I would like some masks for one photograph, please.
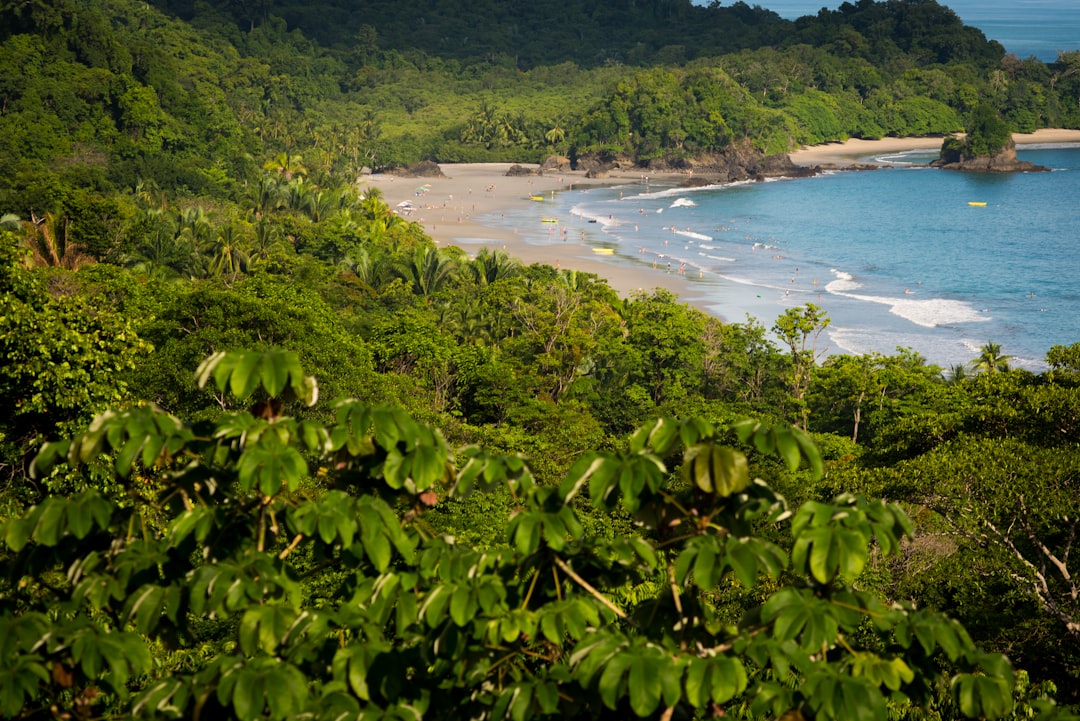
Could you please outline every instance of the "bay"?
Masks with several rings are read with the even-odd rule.
[[[530,207],[481,221],[512,228],[528,243],[559,246],[566,236],[612,252],[601,259],[640,271],[644,289],[655,274],[680,274],[687,282],[684,298],[730,321],[742,321],[749,315],[767,327],[787,308],[814,302],[826,310],[832,320],[826,343],[828,353],[894,353],[898,347],[910,348],[942,367],[971,361],[985,342],[998,342],[1016,366],[1039,370],[1051,345],[1080,342],[1080,174],[1080,145],[1020,146],[1018,157],[1053,168],[1052,172],[992,176],[931,169],[924,166],[936,153],[914,152],[874,158],[894,165],[879,170],[831,172],[812,178],[689,189],[643,181],[636,185],[571,191],[556,195],[556,206]],[[554,210],[560,218],[559,229],[540,220]]]
[[[941,3],[954,10],[965,24],[979,28],[988,38],[999,41],[1008,52],[1023,58],[1034,56],[1045,62],[1054,62],[1059,51],[1080,50],[1080,3],[1075,0],[953,0]],[[812,0],[767,0],[760,5],[789,20],[808,15],[816,15],[821,8],[835,9],[842,4],[836,0],[826,3]]]

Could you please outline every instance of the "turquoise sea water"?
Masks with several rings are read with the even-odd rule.
[[[947,0],[943,4],[955,11],[965,24],[981,29],[988,38],[1000,41],[1007,51],[1023,58],[1033,55],[1047,63],[1056,60],[1058,51],[1080,50],[1080,2],[1074,0]],[[815,14],[823,7],[835,9],[842,3],[838,0],[826,2],[810,0],[765,0],[761,5],[788,19]]]
[[[991,176],[921,168],[935,153],[913,152],[878,158],[897,164],[880,170],[833,172],[812,178],[688,189],[643,182],[629,186],[575,190],[483,222],[514,228],[527,243],[562,246],[564,227],[568,238],[615,251],[603,261],[640,269],[646,289],[650,274],[681,273],[688,283],[682,299],[697,302],[729,321],[743,321],[748,313],[768,327],[787,308],[814,301],[830,314],[829,352],[893,354],[897,347],[909,347],[943,367],[972,360],[986,341],[998,342],[1020,367],[1039,369],[1051,345],[1080,342],[1080,145],[1020,146],[1019,157],[1052,168],[1054,172]],[[558,226],[540,222],[551,214],[560,217]]]

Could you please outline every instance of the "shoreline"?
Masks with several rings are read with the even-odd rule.
[[[457,246],[472,257],[480,248],[501,249],[527,266],[535,263],[596,274],[623,298],[637,292],[650,292],[660,287],[678,295],[679,301],[722,319],[742,313],[738,308],[726,314],[715,303],[696,297],[695,283],[681,274],[656,272],[645,267],[613,263],[596,254],[583,242],[585,235],[580,218],[561,219],[550,227],[549,233],[562,232],[562,243],[529,244],[515,227],[485,225],[476,218],[518,213],[535,204],[551,203],[559,192],[599,187],[639,186],[646,177],[637,169],[611,172],[602,178],[586,178],[584,171],[554,170],[541,175],[506,176],[513,163],[440,164],[444,177],[408,177],[378,174],[365,176],[360,181],[361,193],[366,186],[379,189],[385,202],[405,219],[419,223],[439,247]],[[938,149],[943,138],[918,137],[871,140],[854,139],[803,148],[789,154],[796,166],[828,165],[839,166],[865,164],[868,157],[919,149]],[[1080,143],[1080,130],[1046,129],[1030,134],[1013,134],[1018,145]],[[651,174],[648,179],[676,186],[688,178],[683,173]],[[517,164],[532,169],[539,167],[534,164]],[[412,211],[400,206],[411,202]],[[535,227],[527,231],[535,237]]]
[[[551,171],[541,175],[507,176],[506,172],[514,163],[440,164],[445,177],[405,177],[379,174],[364,176],[359,189],[370,186],[380,189],[386,203],[407,220],[420,223],[439,247],[457,246],[472,256],[481,248],[500,249],[527,265],[537,263],[596,274],[624,298],[635,292],[663,288],[676,293],[682,302],[693,305],[691,284],[680,276],[644,274],[641,269],[616,265],[595,256],[590,246],[581,243],[578,228],[558,245],[531,245],[513,229],[482,224],[476,218],[526,209],[532,204],[550,203],[558,193],[592,187],[611,187],[640,185],[644,177],[641,171],[613,171],[602,178],[586,178],[584,171]],[[687,177],[679,174],[651,174],[648,179],[664,182],[679,182]],[[413,210],[398,209],[404,201],[413,204]],[[571,221],[561,220],[555,227],[566,228]],[[534,170],[538,165],[517,163]],[[532,200],[530,196],[542,196],[542,201]]]
[[[888,153],[896,153],[913,150],[935,150],[941,147],[945,136],[937,137],[891,137],[874,140],[866,140],[855,138],[840,142],[833,142],[812,146],[805,146],[788,154],[792,162],[801,166],[810,166],[822,164],[849,165],[870,162],[868,158]],[[1014,133],[1012,137],[1018,146],[1040,144],[1080,143],[1080,130],[1062,129],[1042,129],[1030,134]]]

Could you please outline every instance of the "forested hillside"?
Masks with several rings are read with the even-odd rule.
[[[975,105],[992,108],[1014,129],[1080,125],[1080,53],[1051,65],[1009,57],[934,1],[861,2],[792,23],[746,5],[701,8],[678,2],[538,3],[164,3],[0,2],[0,436],[0,716],[11,718],[537,719],[542,718],[950,719],[1071,718],[1080,685],[1080,616],[1073,549],[1080,464],[1080,345],[1048,349],[1046,373],[1010,370],[1006,353],[992,342],[969,365],[945,370],[902,348],[894,356],[817,356],[814,342],[830,319],[812,304],[760,322],[721,323],[657,289],[621,299],[600,277],[441,247],[355,182],[363,170],[422,160],[537,160],[549,154],[616,156],[634,162],[692,158],[748,143],[763,153],[850,135],[937,134],[962,128]]]

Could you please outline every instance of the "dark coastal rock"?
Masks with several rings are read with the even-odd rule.
[[[731,144],[721,152],[702,154],[691,158],[683,157],[666,157],[652,158],[644,162],[636,162],[632,159],[596,154],[582,155],[575,159],[575,169],[586,171],[586,176],[592,178],[605,178],[612,170],[643,170],[650,174],[669,173],[687,174],[685,185],[693,187],[750,180],[760,181],[769,178],[796,178],[813,176],[819,172],[819,168],[796,165],[787,154],[766,156],[754,148],[747,138]]]
[[[441,178],[446,177],[437,163],[427,160],[405,167],[398,167],[389,169],[386,173],[402,177],[430,177]]]
[[[565,157],[556,155],[550,155],[542,162],[540,167],[541,171],[549,171],[564,172],[571,169],[571,163],[569,159]]]
[[[877,164],[869,163],[837,164],[839,163],[823,163],[812,166],[816,171],[821,172],[828,171],[877,170],[885,166]]]
[[[996,154],[992,156],[977,156],[969,158],[962,157],[959,152],[943,152],[943,157],[931,162],[930,166],[944,169],[986,173],[1046,172],[1049,168],[1017,159],[1015,143],[1011,138],[1006,145]]]
[[[631,158],[621,157],[606,153],[600,154],[594,152],[576,157],[572,163],[572,169],[580,171],[584,171],[588,177],[589,172],[596,173],[609,173],[616,170],[632,169],[639,166]]]
[[[517,164],[513,164],[504,175],[508,177],[516,177],[538,175],[542,175],[542,169],[538,168],[531,168]]]

